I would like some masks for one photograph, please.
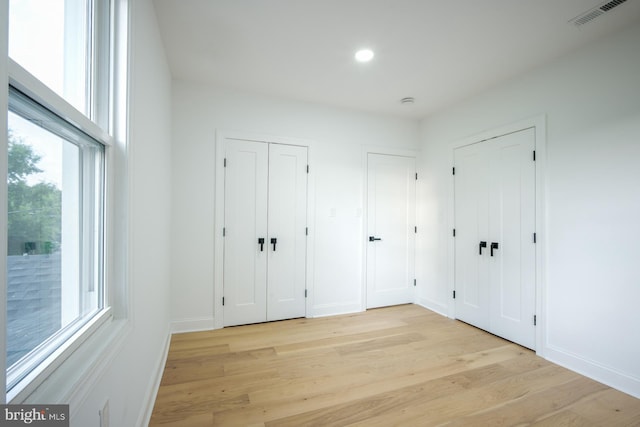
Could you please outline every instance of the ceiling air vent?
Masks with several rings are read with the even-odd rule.
[[[628,0],[615,0],[608,2],[599,8],[605,12],[607,12],[617,6],[627,1]]]
[[[568,22],[576,26],[580,26],[587,23],[592,21],[602,15],[603,15],[621,4],[626,2],[628,0],[613,0],[604,2],[598,6],[587,11],[581,14]]]

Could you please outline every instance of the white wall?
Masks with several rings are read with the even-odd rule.
[[[640,397],[640,341],[637,336],[640,325],[640,261],[640,49],[640,25],[636,25],[489,91],[423,121],[421,127],[422,151],[421,169],[425,180],[420,195],[420,215],[424,232],[419,234],[419,298],[424,305],[438,311],[451,314],[452,303],[448,273],[452,260],[447,258],[446,246],[452,242],[448,206],[451,175],[450,144],[457,140],[530,117],[545,114],[547,119],[546,230],[538,230],[546,244],[546,281],[542,318],[546,341],[541,351],[546,357]]]
[[[310,195],[315,197],[315,223],[309,224],[315,243],[311,286],[312,316],[357,311],[361,310],[363,249],[362,242],[363,175],[362,146],[367,145],[415,149],[418,143],[418,121],[394,118],[276,99],[178,81],[173,81],[173,200],[174,212],[172,230],[172,317],[175,331],[212,328],[214,315],[214,250],[215,152],[216,131],[237,131],[311,140],[310,161],[315,184]],[[335,209],[336,217],[330,217],[330,209]]]
[[[145,423],[146,410],[155,397],[155,381],[163,363],[169,334],[170,255],[171,181],[170,146],[171,124],[171,80],[155,18],[155,11],[150,0],[137,0],[132,2],[132,74],[130,79],[131,103],[129,151],[129,223],[130,235],[121,237],[129,240],[129,282],[130,302],[128,317],[131,327],[119,350],[97,384],[88,391],[81,408],[72,408],[72,426],[97,426],[99,422],[98,412],[108,398],[110,405],[110,426],[132,426]]]

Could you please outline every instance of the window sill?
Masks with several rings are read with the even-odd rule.
[[[103,360],[107,359],[110,352],[108,350],[122,333],[127,321],[113,321],[111,308],[106,308],[85,325],[30,373],[7,392],[7,402],[14,404],[30,402],[59,403],[71,403],[72,395],[77,395],[82,383],[87,383],[93,372],[98,370]]]

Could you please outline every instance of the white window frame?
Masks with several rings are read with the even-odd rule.
[[[8,135],[7,123],[8,101],[8,30],[8,0],[0,0],[0,26],[3,30],[0,34],[0,85],[6,89],[0,91],[0,175],[7,176],[7,157]],[[0,236],[3,242],[7,242],[7,190],[6,179],[0,187],[0,229]],[[6,390],[6,327],[1,327],[0,332],[0,368],[0,385]],[[7,295],[6,279],[7,275],[7,244],[0,244],[0,295]],[[0,303],[0,324],[6,325],[6,303]],[[0,396],[0,403],[7,403],[6,396],[4,392]]]
[[[105,146],[104,167],[103,308],[98,313],[4,395],[2,401],[15,404],[30,402],[65,403],[78,407],[89,387],[96,382],[132,328],[126,314],[130,298],[127,291],[128,261],[126,246],[128,207],[127,141],[129,41],[130,0],[98,0],[93,12],[101,36],[92,44],[100,43],[103,54],[92,57],[91,79],[99,78],[101,85],[92,87],[89,112],[95,121],[90,120],[53,91],[8,57],[8,40],[6,32],[0,35],[0,76],[5,89],[0,96],[0,108],[3,114],[0,125],[2,142],[0,173],[7,173],[6,154],[8,99],[9,84]],[[1,366],[0,382],[6,387],[6,327],[1,332],[0,358]],[[1,251],[0,272],[3,278],[0,290],[6,296],[6,243]],[[2,238],[6,241],[6,185],[1,191],[2,199]],[[0,0],[0,22],[4,28],[8,28],[8,0]],[[0,317],[6,325],[6,308],[0,303]],[[95,99],[109,99],[108,105],[98,106]],[[108,69],[99,65],[107,61]],[[121,244],[125,250],[120,254]],[[109,21],[111,27],[104,26]]]

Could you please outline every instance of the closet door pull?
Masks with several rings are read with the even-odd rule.
[[[383,239],[377,237],[371,236],[369,236],[369,240],[370,242],[379,241]]]
[[[485,241],[480,241],[479,244],[479,255],[482,255],[482,248],[486,248],[487,246],[487,242]]]
[[[494,255],[493,252],[495,248],[497,250],[499,248],[499,244],[496,242],[492,242],[490,248],[490,254],[493,258]]]
[[[258,243],[260,246],[260,251],[263,252],[264,250],[265,239],[263,238],[258,238]]]
[[[271,237],[270,242],[273,246],[273,251],[275,252],[276,250],[277,238],[272,238]]]

